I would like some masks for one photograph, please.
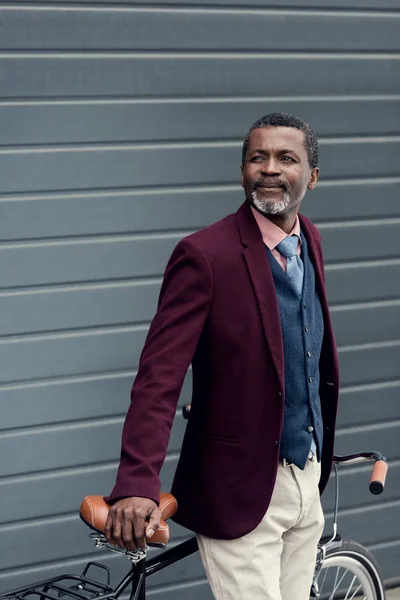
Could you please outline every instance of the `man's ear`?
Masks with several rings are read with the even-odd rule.
[[[244,189],[244,185],[243,170],[243,165],[242,163],[240,168],[241,170],[241,185]]]
[[[307,187],[309,190],[313,190],[316,186],[319,175],[320,172],[318,167],[317,167],[313,169],[311,173],[311,177],[309,183]]]

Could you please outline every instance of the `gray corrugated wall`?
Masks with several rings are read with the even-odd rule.
[[[182,236],[235,210],[243,198],[238,184],[241,141],[252,120],[267,112],[286,109],[312,122],[321,137],[321,181],[317,190],[305,200],[304,211],[320,226],[325,246],[327,281],[341,361],[342,387],[337,452],[382,449],[392,462],[386,494],[378,500],[367,494],[368,468],[346,469],[342,479],[342,532],[372,547],[387,581],[400,580],[400,246],[399,242],[400,140],[400,4],[399,0],[287,0],[276,3],[253,0],[251,9],[241,1],[166,2],[54,2],[0,3],[0,372],[0,590],[66,571],[79,571],[87,559],[95,558],[114,567],[115,579],[127,569],[125,561],[94,550],[76,513],[83,494],[108,492],[114,480],[119,451],[121,427],[146,330],[154,312],[163,269],[173,247]],[[177,600],[209,598],[198,557],[193,557],[157,576],[153,583],[153,597]],[[178,414],[163,472],[164,489],[169,488],[185,424]],[[188,533],[172,524],[174,542]],[[328,521],[333,502],[331,490],[325,496]],[[190,399],[190,373],[181,400]]]

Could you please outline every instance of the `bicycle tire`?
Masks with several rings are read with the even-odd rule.
[[[318,579],[320,595],[318,600],[385,600],[385,591],[383,581],[377,564],[370,552],[359,543],[352,541],[344,541],[339,547],[328,549]]]

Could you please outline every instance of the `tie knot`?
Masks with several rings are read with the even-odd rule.
[[[291,235],[293,236],[288,236],[281,241],[276,247],[276,248],[285,258],[289,258],[293,256],[297,255],[298,237],[297,235]]]

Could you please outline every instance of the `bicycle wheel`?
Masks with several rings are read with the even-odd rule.
[[[328,550],[320,572],[317,579],[320,594],[318,600],[385,600],[385,590],[376,561],[370,553],[361,545],[353,541],[344,541],[340,547]]]

